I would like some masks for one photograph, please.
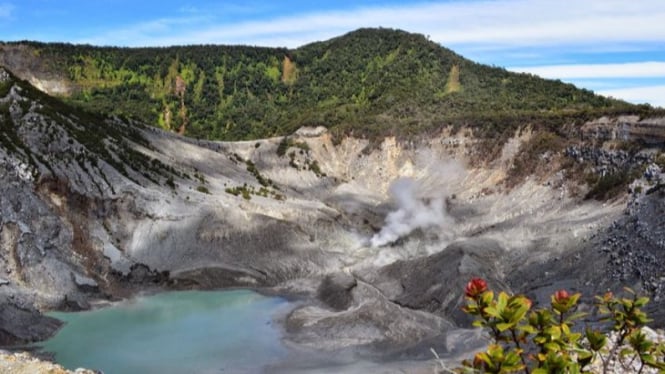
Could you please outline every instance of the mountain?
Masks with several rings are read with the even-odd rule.
[[[292,51],[282,50],[277,72],[266,67],[277,50],[245,47],[187,47],[135,50],[30,43],[3,45],[2,59],[17,70],[0,69],[0,346],[44,340],[60,323],[40,313],[50,310],[77,310],[149,291],[249,287],[300,299],[294,310],[280,319],[287,340],[295,346],[322,351],[325,363],[341,351],[339,366],[348,365],[346,351],[359,352],[372,360],[429,358],[432,344],[445,359],[465,356],[486,338],[467,332],[468,321],[461,311],[464,284],[472,277],[485,277],[494,288],[523,293],[538,303],[547,303],[553,290],[565,288],[585,293],[584,303],[594,302],[589,296],[628,285],[654,298],[650,312],[659,327],[665,320],[665,259],[662,255],[665,241],[665,117],[611,114],[624,109],[653,115],[657,112],[581,92],[572,86],[469,63],[421,37],[396,31],[364,30]],[[289,117],[275,124],[256,119],[255,126],[225,126],[219,136],[255,137],[263,131],[278,133],[312,120],[308,117],[340,112],[349,117],[327,127],[301,127],[287,136],[240,141],[213,141],[177,135],[179,106],[184,105],[185,135],[198,131],[193,97],[208,90],[189,85],[189,68],[230,100],[222,115],[211,105],[208,115],[254,116],[245,105],[263,106]],[[410,60],[409,45],[430,45],[432,53],[450,57],[442,98],[418,92],[421,84],[435,91],[434,80],[421,80],[414,66],[395,69],[395,78],[368,74],[363,84],[355,82],[357,71],[386,71],[360,63],[376,56],[388,34],[403,43],[394,56],[377,65],[396,66],[407,61],[428,61],[434,66],[445,61],[429,58]],[[498,71],[515,80],[562,89],[581,95],[560,106],[543,91],[540,97],[554,107],[535,110],[534,101],[514,102],[515,89],[493,92],[515,111],[494,113],[492,103],[475,100],[473,95],[486,95],[464,71],[486,71],[481,84]],[[429,128],[424,118],[434,118],[443,102],[478,106],[478,113],[457,113],[457,125],[406,140],[396,137]],[[214,78],[195,68],[217,58],[244,62],[218,69],[220,76],[244,76],[246,87],[229,91]],[[144,50],[144,76],[133,72],[125,59],[124,69],[103,64],[95,81],[86,69],[111,56],[136,56]],[[170,132],[141,122],[140,117],[161,114],[160,105],[173,105]],[[260,84],[267,77],[285,93],[283,103]],[[317,366],[315,354],[310,362],[286,362],[284,370]],[[161,62],[165,73],[152,81],[146,79]],[[319,86],[305,79],[326,76],[327,85]],[[133,84],[109,79],[118,70]],[[402,92],[395,82],[410,83],[413,94]],[[137,96],[133,101],[106,95],[111,92]],[[366,96],[353,94],[354,84],[368,89]],[[305,90],[320,90],[318,98],[301,96]],[[83,65],[68,65],[75,51]],[[201,51],[200,62],[182,51]],[[321,101],[336,92],[337,105]],[[160,60],[158,53],[173,53],[173,60]],[[201,57],[211,51],[225,51],[222,56]],[[606,114],[590,121],[580,120],[595,113]],[[56,90],[59,98],[42,92]]]
[[[242,140],[290,134],[303,125],[328,127],[334,135],[353,134],[380,138],[386,135],[412,135],[440,128],[444,125],[471,125],[493,134],[508,129],[512,130],[527,117],[534,123],[553,125],[593,118],[599,114],[638,113],[646,109],[597,95],[571,85],[474,63],[420,35],[389,29],[361,29],[330,40],[309,44],[293,50],[242,46],[190,46],[159,48],[119,48],[28,42],[0,44],[0,63],[47,92],[61,96],[68,102],[87,110],[134,117],[143,122],[199,138],[226,140]]]

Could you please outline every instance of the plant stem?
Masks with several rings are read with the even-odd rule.
[[[517,338],[514,328],[510,329],[513,341],[515,344],[517,349],[521,350],[521,347],[518,339]],[[524,352],[519,352],[521,353],[519,355],[524,367],[525,373],[528,374],[530,373],[526,360],[524,356]]]

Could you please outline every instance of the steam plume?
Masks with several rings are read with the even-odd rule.
[[[430,172],[427,177],[417,180],[410,178],[401,178],[394,181],[389,188],[389,193],[397,205],[397,209],[387,215],[385,224],[380,231],[369,240],[372,247],[379,247],[389,244],[419,228],[440,227],[451,224],[453,221],[451,217],[447,215],[445,201],[448,191],[447,185],[460,182],[465,170],[457,163],[449,163],[443,165],[439,165],[436,172]]]

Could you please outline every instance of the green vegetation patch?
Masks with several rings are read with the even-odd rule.
[[[321,172],[320,166],[317,160],[315,160],[311,161],[307,160],[306,163],[307,168],[311,171],[318,177],[323,177],[327,176],[326,173]]]
[[[661,170],[665,171],[665,153],[659,153],[655,160],[655,162],[661,169]]]
[[[653,109],[603,97],[561,82],[474,63],[431,41],[422,35],[387,29],[361,29],[336,38],[293,49],[238,46],[189,46],[158,48],[114,48],[61,44],[26,43],[53,74],[70,79],[75,89],[68,101],[89,111],[131,116],[143,122],[200,138],[227,140],[244,140],[291,134],[302,126],[326,126],[336,138],[348,135],[377,138],[389,135],[412,137],[450,125],[477,127],[484,136],[533,121],[554,126],[601,114],[653,113]],[[285,155],[287,151],[280,148],[279,155]]]
[[[247,171],[251,173],[256,179],[259,183],[261,185],[265,187],[275,187],[275,185],[273,181],[269,178],[263,176],[259,171],[254,163],[250,160],[246,160],[245,163],[246,163]]]
[[[586,194],[585,198],[590,199],[603,200],[607,200],[615,197],[626,191],[629,184],[637,177],[636,171],[620,170],[598,177],[591,177],[589,180],[591,187],[590,191]]]
[[[285,196],[275,191],[263,186],[258,189],[250,185],[244,184],[241,186],[229,187],[225,188],[225,192],[231,194],[235,196],[240,196],[246,200],[251,200],[251,196],[254,195],[264,197],[270,197],[276,200],[285,200]]]

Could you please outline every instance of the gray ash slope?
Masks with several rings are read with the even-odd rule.
[[[474,345],[458,345],[469,323],[459,311],[464,283],[472,276],[486,277],[497,288],[526,293],[539,301],[556,288],[570,288],[589,294],[630,286],[654,296],[655,325],[663,326],[663,240],[663,174],[655,162],[663,147],[655,144],[627,162],[643,173],[634,175],[633,191],[603,202],[582,198],[585,187],[558,169],[526,177],[511,189],[503,186],[523,148],[537,133],[526,126],[503,145],[496,160],[474,162],[487,144],[467,131],[446,130],[417,144],[387,138],[373,148],[367,140],[350,138],[334,143],[325,129],[304,129],[291,136],[286,152],[280,156],[281,137],[247,142],[209,142],[184,138],[119,118],[107,118],[72,109],[4,72],[0,88],[0,281],[0,343],[20,344],[47,337],[58,325],[39,316],[40,310],[89,308],[91,302],[121,298],[150,289],[249,287],[301,297],[303,303],[283,320],[289,341],[300,348],[328,352],[360,351],[372,357],[421,358],[429,345],[451,358],[460,356]],[[392,181],[408,176],[419,186],[412,197],[426,207],[441,201],[435,214],[391,244],[375,248],[369,244],[389,213],[403,208],[388,197]],[[571,160],[576,163],[587,156],[606,168],[607,151],[580,151],[571,157],[564,152],[536,155],[542,165]],[[640,128],[646,123],[661,134],[662,119],[619,118],[591,123],[593,129]],[[575,140],[577,149],[602,148],[603,140]],[[482,344],[480,335],[470,340]],[[465,168],[448,167],[457,162]]]
[[[102,251],[94,251],[101,246],[93,243],[89,232],[92,220],[103,226],[104,219],[112,214],[114,202],[118,199],[116,188],[131,177],[145,184],[152,178],[149,169],[141,174],[130,168],[130,157],[146,158],[131,150],[127,153],[126,143],[138,141],[136,130],[116,120],[108,119],[73,110],[41,93],[2,70],[0,85],[3,95],[0,99],[2,131],[0,135],[0,174],[2,181],[0,200],[1,221],[0,230],[0,276],[1,280],[0,295],[3,302],[1,330],[4,344],[23,343],[43,339],[60,325],[46,318],[40,319],[36,309],[74,309],[87,308],[89,297],[109,296],[115,293],[112,288],[122,277],[110,269]],[[22,326],[30,332],[18,331]]]

